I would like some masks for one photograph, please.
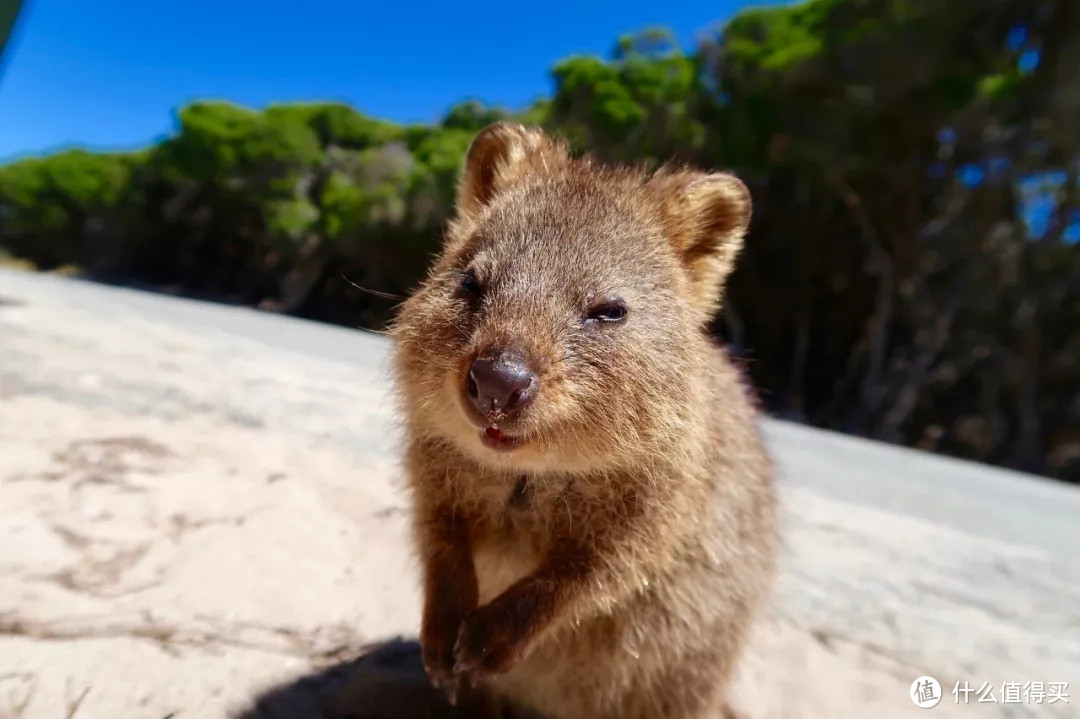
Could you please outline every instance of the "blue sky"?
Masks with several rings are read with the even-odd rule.
[[[0,69],[0,161],[70,145],[125,149],[143,145],[172,129],[172,110],[193,98],[221,98],[256,107],[278,101],[344,99],[368,114],[403,121],[435,121],[453,102],[469,97],[517,108],[550,90],[547,69],[560,58],[579,53],[607,55],[618,35],[652,25],[664,25],[674,30],[682,43],[689,46],[697,35],[750,3],[745,1],[629,0],[463,3],[372,2],[208,0],[169,2],[162,0],[27,0]]]

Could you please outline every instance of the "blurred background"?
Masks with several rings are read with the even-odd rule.
[[[451,206],[460,161],[475,131],[503,117],[543,126],[609,161],[656,163],[673,159],[736,171],[752,189],[756,207],[746,249],[713,330],[739,358],[774,416],[1080,483],[1080,2],[1065,0],[823,0],[749,7],[741,2],[491,4],[482,6],[282,2],[96,3],[0,0],[0,188],[0,262],[287,313],[337,324],[380,329],[424,274]]]

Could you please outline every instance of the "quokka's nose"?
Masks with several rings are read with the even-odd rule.
[[[487,415],[499,412],[506,415],[511,415],[519,411],[532,401],[538,386],[538,376],[529,366],[522,354],[514,351],[501,350],[487,353],[472,362],[466,383],[467,394],[474,405],[482,414]]]

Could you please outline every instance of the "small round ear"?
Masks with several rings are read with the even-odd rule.
[[[560,149],[541,130],[512,123],[501,122],[490,125],[481,130],[473,140],[468,150],[457,196],[456,207],[459,214],[471,215],[483,208],[497,192],[539,162],[554,160],[564,157]]]
[[[693,305],[708,319],[718,310],[724,282],[734,267],[751,216],[751,197],[746,185],[731,173],[676,172],[658,174],[649,182],[660,194],[669,219],[668,236],[689,277]]]

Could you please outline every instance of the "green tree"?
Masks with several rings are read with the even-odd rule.
[[[685,56],[667,31],[649,30],[640,35],[621,37],[612,59],[607,61],[593,57],[575,57],[561,62],[554,67],[555,93],[551,103],[549,125],[565,135],[574,146],[616,161],[664,161],[672,158],[693,159],[704,142],[706,130],[699,116],[704,96],[699,81],[700,64],[697,58]]]
[[[3,220],[3,237],[11,250],[46,268],[68,263],[103,269],[115,262],[117,248],[133,220],[133,200],[132,173],[141,159],[138,155],[93,154],[80,150],[72,150],[42,158],[28,159],[0,168],[0,216]]]

